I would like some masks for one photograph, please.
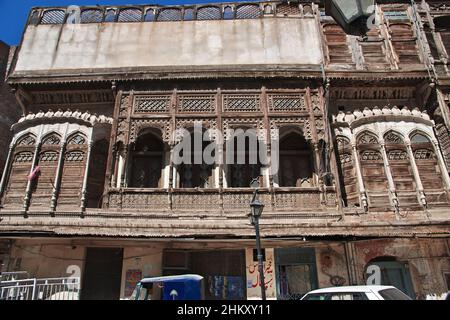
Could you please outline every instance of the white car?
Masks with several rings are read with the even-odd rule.
[[[364,286],[347,286],[323,288],[311,291],[304,295],[301,300],[412,300],[410,297],[398,289],[392,286],[368,285]]]

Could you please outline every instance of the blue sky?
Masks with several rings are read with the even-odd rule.
[[[140,0],[0,0],[0,39],[10,45],[18,45],[23,31],[30,8],[36,6],[58,6],[81,5],[114,5],[137,4],[154,4],[156,3],[161,5],[182,4],[189,4],[214,3],[223,2],[219,0],[160,0],[162,1],[148,0],[144,1]],[[233,2],[231,1],[222,1],[225,2]]]

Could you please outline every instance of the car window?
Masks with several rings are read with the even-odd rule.
[[[344,293],[319,293],[309,294],[304,297],[303,300],[368,300],[367,296],[363,293],[355,292],[346,292]]]
[[[326,293],[324,294],[315,293],[311,294],[307,294],[302,300],[326,300],[326,298],[328,294]]]
[[[367,300],[367,296],[363,293],[355,292],[349,292],[347,293],[336,293],[330,294],[330,299],[328,300]]]
[[[390,288],[388,289],[384,289],[379,291],[378,293],[386,300],[412,300],[412,299],[401,291],[395,288]]]

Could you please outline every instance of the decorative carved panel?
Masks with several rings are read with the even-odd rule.
[[[223,107],[224,111],[233,112],[251,112],[260,110],[260,95],[244,94],[224,94],[223,99]]]
[[[82,162],[84,159],[84,152],[82,151],[68,151],[65,156],[65,160],[71,162]]]
[[[14,162],[31,162],[33,158],[33,154],[32,152],[24,151],[16,154],[14,158]]]
[[[181,112],[192,112],[201,113],[210,112],[214,112],[215,108],[215,95],[178,95],[178,107]]]
[[[304,136],[306,140],[312,140],[312,133],[311,124],[309,118],[310,117],[306,117],[298,118],[300,117],[279,118],[275,118],[271,117],[270,120],[270,129],[273,130],[282,128],[284,126],[296,126],[300,128],[301,129]]]
[[[361,151],[361,160],[365,161],[382,160],[382,156],[380,152],[371,150]]]
[[[86,143],[86,140],[84,136],[80,134],[76,134],[74,135],[68,139],[67,144],[72,145],[81,145]]]
[[[213,6],[203,6],[205,7],[198,8],[197,11],[197,20],[217,20],[221,19],[221,10],[219,7]]]
[[[40,162],[50,162],[57,161],[59,157],[59,155],[57,152],[53,151],[45,151],[47,152],[43,152],[40,156]]]
[[[384,137],[385,142],[391,144],[403,144],[403,140],[401,136],[398,134],[394,132],[390,131]]]
[[[387,153],[388,159],[389,160],[405,160],[409,159],[408,156],[407,152],[406,152],[402,150],[392,150]]]
[[[274,112],[296,112],[307,111],[306,103],[305,102],[305,98],[303,94],[295,94],[297,95],[287,94],[282,95],[280,94],[268,94],[269,111]]]
[[[51,135],[44,138],[42,142],[43,145],[59,145],[60,143],[60,137],[55,134],[51,134]]]
[[[315,208],[319,207],[320,201],[320,194],[311,192],[285,192],[281,193],[275,193],[275,202],[276,208],[281,209],[288,209],[301,210],[301,208]]]
[[[139,113],[155,113],[168,112],[170,108],[171,95],[141,95],[135,96],[134,107],[134,112]]]
[[[23,137],[18,140],[17,145],[30,146],[35,144],[36,142],[35,138],[31,135],[27,135]]]
[[[161,132],[161,136],[164,142],[169,142],[171,138],[171,130],[170,132],[171,120],[169,119],[137,119],[131,121],[130,134],[130,142],[134,142],[136,140],[139,133],[142,129],[150,127],[159,129]]]
[[[378,144],[378,138],[370,133],[365,132],[359,136],[357,142],[359,144]]]
[[[178,21],[182,20],[181,17],[181,10],[177,8],[169,8],[165,9],[161,9],[158,14],[157,17],[157,21]]]
[[[219,201],[220,201],[218,193],[182,193],[178,192],[173,194],[173,210],[202,210],[207,211],[216,210],[218,211],[220,209],[218,205]]]
[[[419,149],[414,151],[414,158],[417,160],[424,160],[435,159],[435,155],[433,151],[428,149]]]

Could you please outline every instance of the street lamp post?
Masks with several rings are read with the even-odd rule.
[[[255,229],[258,264],[259,276],[260,279],[261,293],[262,300],[266,300],[265,282],[264,275],[263,262],[263,258],[261,249],[259,227],[259,219],[261,215],[264,208],[264,204],[257,199],[257,195],[259,184],[256,177],[252,182],[252,186],[255,186],[255,190],[253,196],[250,206],[251,211],[249,215],[251,224],[253,225]]]

